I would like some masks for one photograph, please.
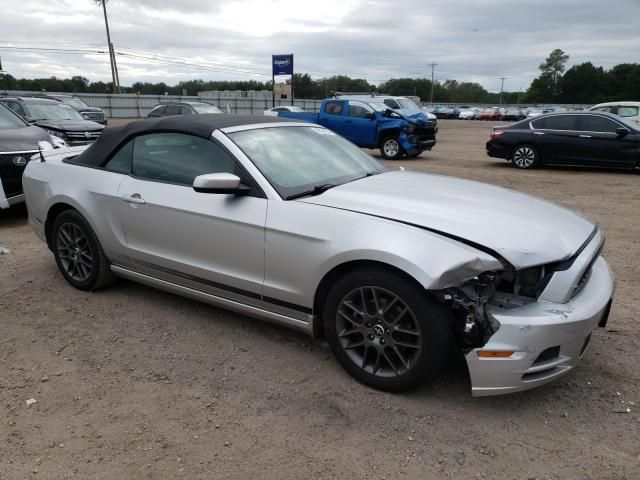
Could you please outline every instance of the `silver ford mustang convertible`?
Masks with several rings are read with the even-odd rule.
[[[557,205],[520,193],[467,180],[405,171],[391,171],[341,137],[320,126],[262,117],[201,115],[143,120],[107,130],[92,146],[62,149],[35,156],[26,169],[23,179],[30,225],[48,245],[64,278],[77,289],[94,290],[122,277],[326,338],[338,362],[356,379],[380,390],[401,391],[413,388],[440,372],[452,349],[465,356],[474,395],[506,394],[539,386],[568,373],[585,353],[594,328],[606,324],[614,290],[613,274],[601,255],[604,232],[590,220]]]

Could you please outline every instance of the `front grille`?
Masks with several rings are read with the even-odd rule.
[[[14,158],[19,157],[24,157],[28,163],[29,159],[30,161],[31,156],[38,153],[38,149],[33,151],[26,151],[11,153],[0,153],[0,164],[7,165],[12,165],[16,166],[14,162],[13,163]]]
[[[422,127],[415,127],[414,131],[414,135],[419,139],[432,139],[436,136],[435,135],[436,132],[434,127],[424,127],[420,126]]]
[[[104,113],[102,112],[83,112],[82,114],[84,118],[88,120],[100,122],[104,120]]]
[[[82,145],[91,143],[101,136],[101,131],[89,131],[87,132],[65,132],[67,139],[67,143],[71,145]]]

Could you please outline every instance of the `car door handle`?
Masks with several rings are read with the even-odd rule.
[[[581,138],[592,138],[592,136],[590,135],[584,135],[582,134],[578,136]]]
[[[143,199],[139,193],[134,193],[127,195],[123,195],[120,197],[124,202],[132,204],[144,204],[145,200]]]
[[[534,132],[534,135],[544,135],[544,132]]]

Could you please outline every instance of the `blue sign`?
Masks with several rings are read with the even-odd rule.
[[[293,54],[289,54],[287,55],[272,55],[272,71],[274,76],[279,75],[293,75]]]

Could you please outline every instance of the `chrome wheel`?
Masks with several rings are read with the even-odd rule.
[[[385,156],[392,158],[397,156],[400,151],[400,146],[397,140],[393,138],[390,138],[385,141],[383,145],[383,149]]]
[[[533,166],[535,162],[536,158],[536,154],[532,147],[526,146],[521,146],[516,149],[513,155],[513,162],[517,167],[522,168],[529,168]]]
[[[59,259],[62,266],[67,275],[78,282],[85,282],[91,275],[93,268],[93,254],[92,249],[87,237],[81,228],[73,223],[64,223],[58,229],[56,239],[56,246]]]
[[[422,343],[422,333],[414,313],[399,296],[386,289],[370,286],[365,286],[356,289],[347,294],[339,304],[336,319],[336,332],[342,349],[353,363],[366,373],[385,378],[401,376],[411,370],[419,357]]]

